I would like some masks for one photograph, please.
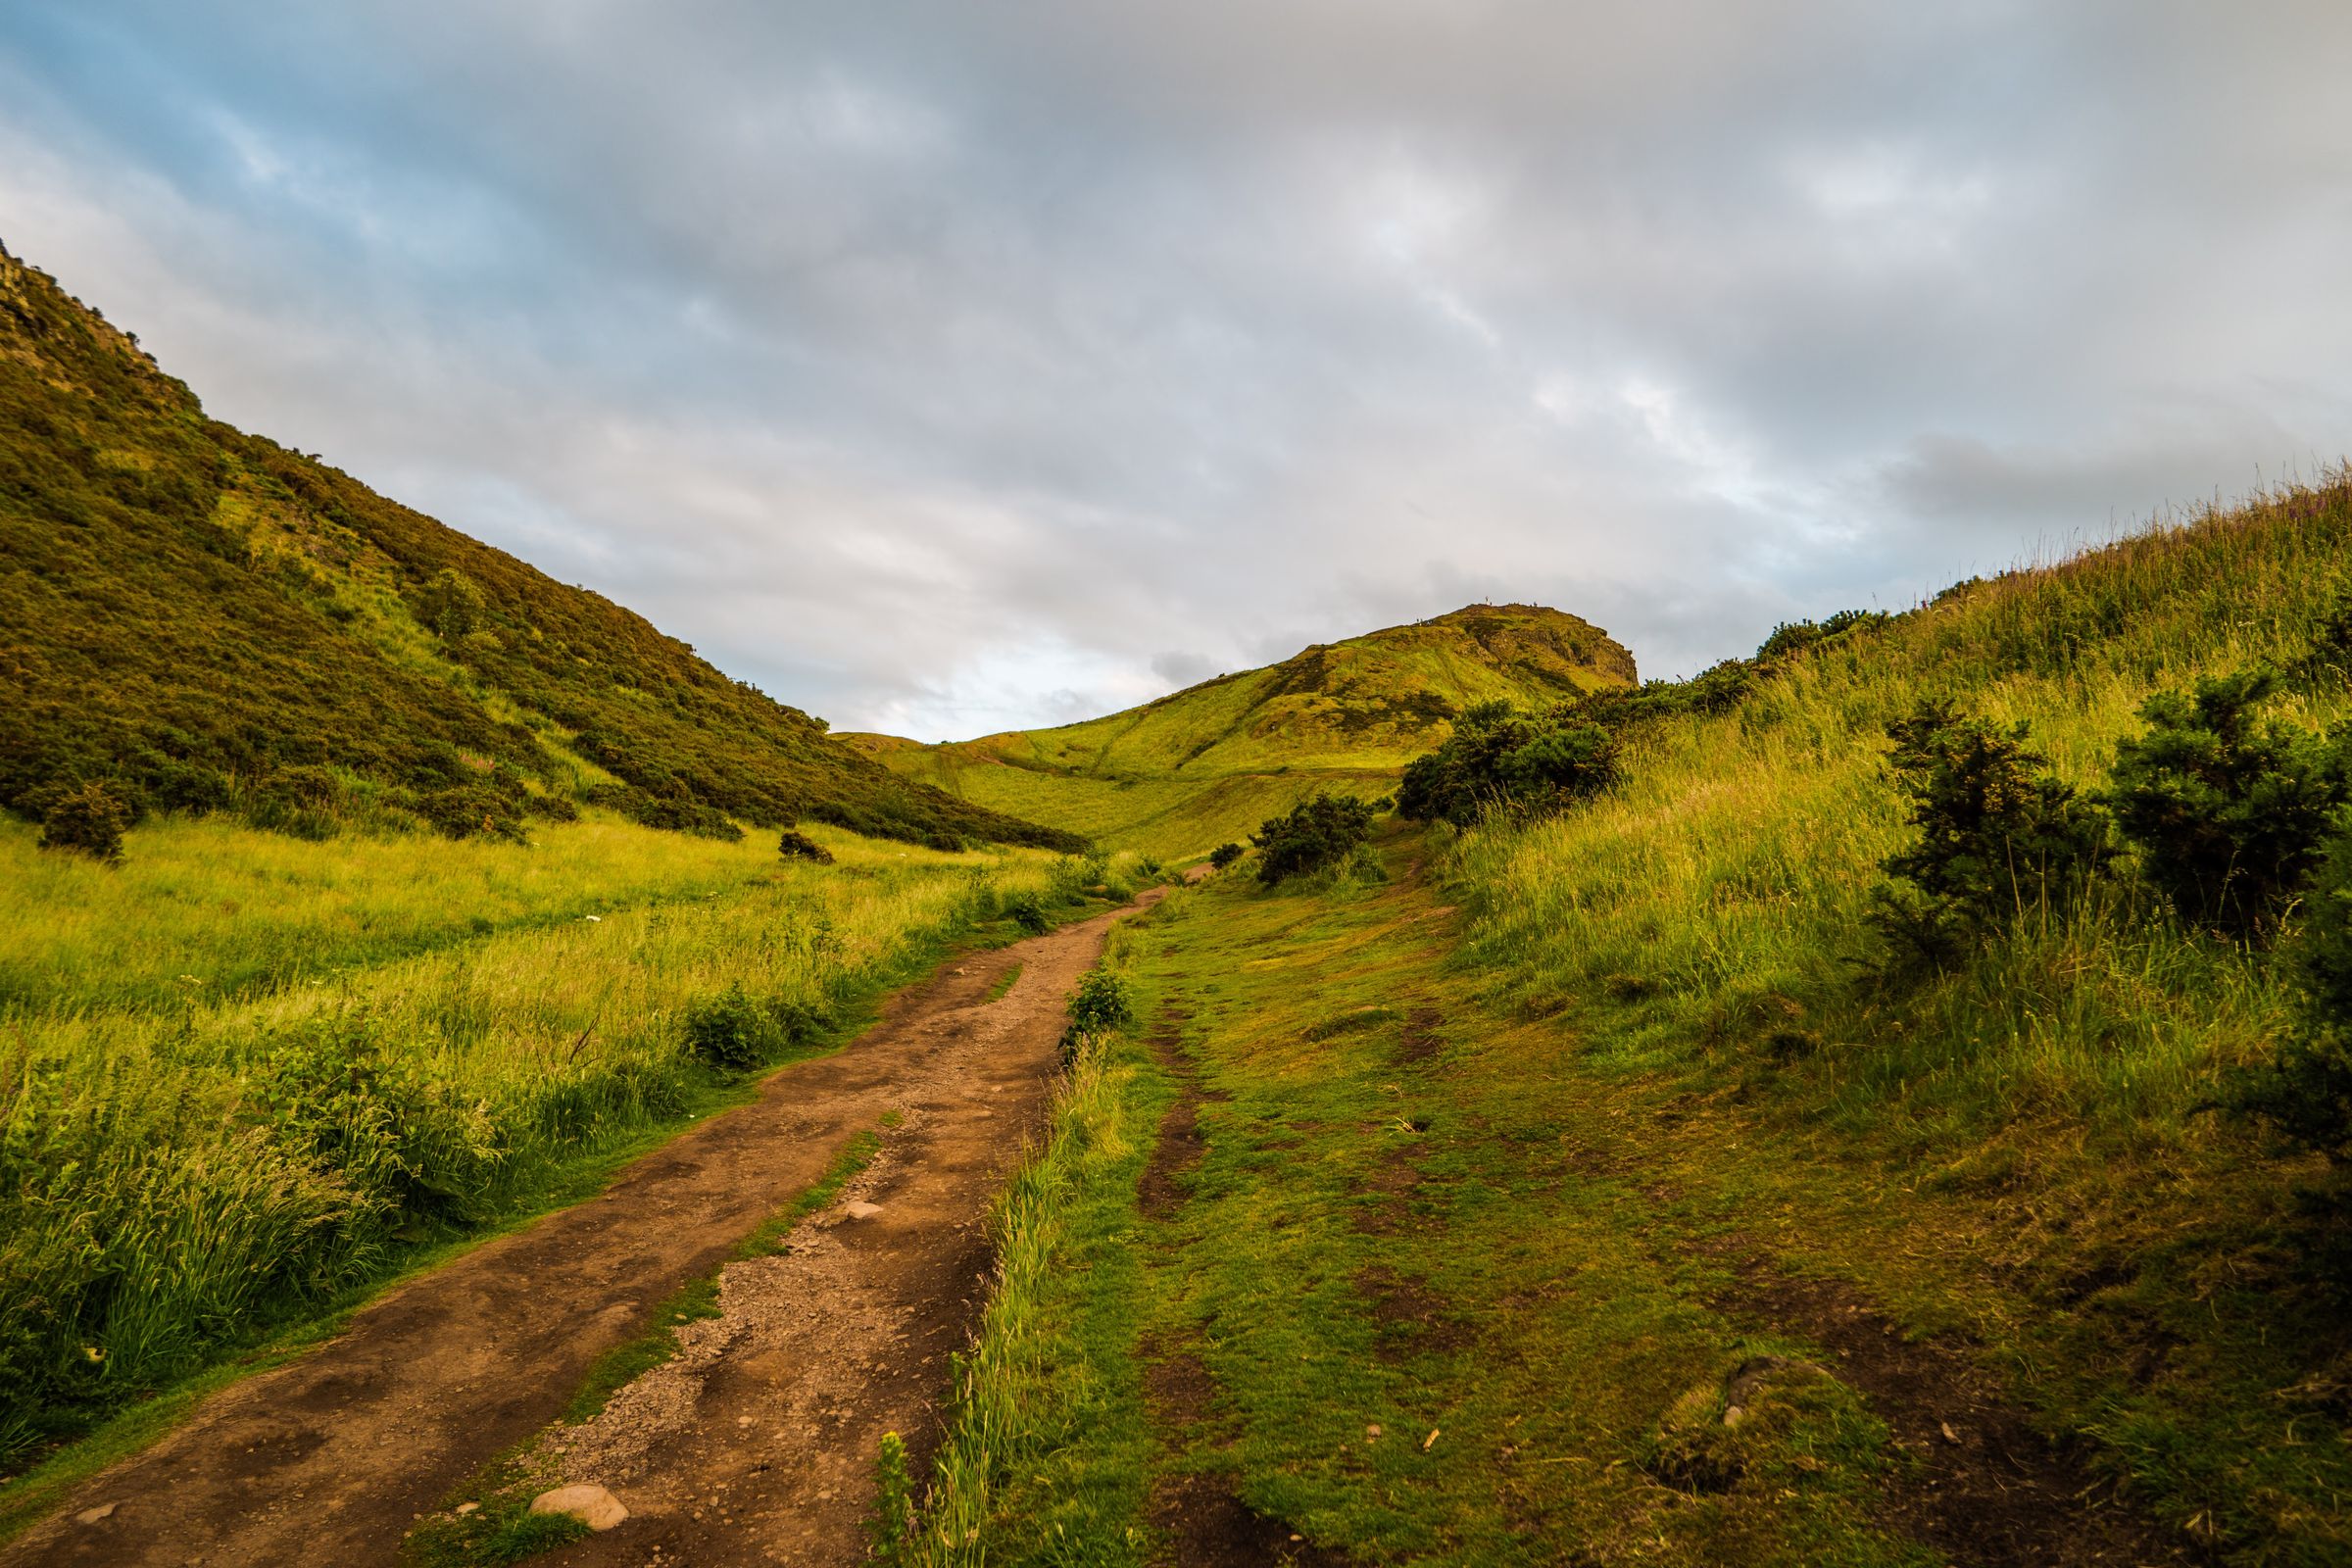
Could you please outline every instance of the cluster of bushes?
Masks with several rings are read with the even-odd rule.
[[[1109,1034],[1132,1023],[1135,1016],[1131,990],[1124,976],[1106,965],[1099,965],[1087,971],[1066,999],[1067,1022],[1059,1044],[1065,1063],[1073,1057],[1083,1040]]]
[[[836,1022],[829,1010],[795,997],[777,996],[755,1000],[738,982],[726,990],[692,1002],[684,1011],[682,1045],[689,1057],[723,1073],[746,1073],[778,1063],[821,1035]]]
[[[1436,751],[1414,760],[1405,770],[1396,798],[1396,812],[1410,819],[1468,826],[1492,809],[1543,815],[1606,789],[1618,779],[1618,744],[1613,732],[1589,716],[1581,704],[1564,705],[1541,715],[1521,715],[1507,703],[1479,704],[1462,714],[1448,739]]]
[[[1884,612],[1848,611],[1823,620],[1788,622],[1777,626],[1752,659],[1725,661],[1687,680],[1651,680],[1635,689],[1608,688],[1585,694],[1539,713],[1521,713],[1506,703],[1481,704],[1460,714],[1446,743],[1407,766],[1396,803],[1399,814],[1413,820],[1443,821],[1466,828],[1493,811],[1523,818],[1555,812],[1609,789],[1621,775],[1621,736],[1640,724],[1681,715],[1722,713],[1736,707],[1756,684],[1794,658],[1866,636],[1890,619]]]
[[[2085,796],[2050,775],[2021,725],[2003,729],[1932,702],[1890,726],[1892,771],[1919,838],[1883,864],[1898,885],[1880,890],[1873,918],[1904,960],[1942,968],[2028,919],[2065,912],[2102,883],[2129,876],[2188,925],[2256,949],[2284,942],[2303,996],[2297,1025],[2271,1064],[2235,1074],[2223,1098],[2226,1106],[2263,1118],[2295,1143],[2340,1161],[2352,1159],[2352,725],[2323,733],[2260,714],[2277,682],[2271,673],[2248,671],[2198,680],[2190,691],[2156,694],[2139,710],[2146,730],[2120,743],[2104,789]]]
[[[1291,877],[1334,867],[1346,862],[1368,843],[1375,815],[1374,804],[1351,797],[1319,793],[1281,815],[1267,819],[1250,841],[1259,850],[1258,879],[1270,886]]]

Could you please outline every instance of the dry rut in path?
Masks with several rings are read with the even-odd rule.
[[[691,1542],[693,1562],[859,1561],[858,1525],[879,1417],[908,1424],[946,1385],[946,1350],[961,1348],[989,1260],[978,1219],[1043,1110],[1067,991],[1097,956],[1119,910],[954,964],[889,1001],[878,1023],[841,1054],[775,1073],[756,1102],[713,1117],[631,1165],[607,1192],[396,1288],[359,1313],[344,1334],[295,1361],[223,1390],[162,1441],[78,1486],[58,1512],[0,1550],[0,1564],[208,1565],[212,1568],[332,1562],[343,1568],[397,1561],[405,1533],[493,1456],[539,1432],[559,1414],[595,1356],[640,1329],[645,1313],[816,1181],[846,1141],[895,1109],[906,1119],[865,1180],[878,1215],[825,1232],[833,1258],[771,1303],[777,1322],[797,1314],[833,1339],[796,1344],[788,1334],[753,1341],[705,1379],[682,1434],[665,1437],[656,1484],[640,1494],[613,1487],[639,1517],[578,1548],[582,1560],[644,1560],[658,1541]],[[754,1538],[793,1507],[808,1515],[789,1543]],[[986,995],[1016,964],[1020,976],[995,1004]],[[113,1512],[87,1525],[74,1515],[111,1503]]]

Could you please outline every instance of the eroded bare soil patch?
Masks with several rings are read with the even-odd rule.
[[[2093,1568],[2198,1562],[2190,1548],[2138,1516],[2069,1454],[2052,1446],[1987,1371],[1955,1345],[1910,1339],[1848,1285],[1790,1277],[1747,1250],[1737,1236],[1706,1249],[1734,1261],[1735,1281],[1715,1301],[1729,1315],[1767,1324],[1825,1348],[1829,1371],[1866,1396],[1913,1467],[1887,1482],[1883,1512],[1886,1526],[1935,1547],[1965,1568]]]

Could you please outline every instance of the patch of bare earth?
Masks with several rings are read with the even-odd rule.
[[[1284,1522],[1252,1510],[1240,1496],[1231,1470],[1213,1465],[1161,1470],[1154,1478],[1146,1512],[1161,1548],[1154,1560],[1174,1568],[1346,1568],[1351,1559],[1313,1544]],[[1200,1164],[1207,1145],[1199,1120],[1202,1103],[1226,1097],[1200,1084],[1198,1071],[1180,1049],[1182,1016],[1164,1017],[1149,1039],[1156,1056],[1178,1085],[1178,1098],[1165,1114],[1138,1192],[1146,1218],[1161,1222],[1175,1216],[1187,1197],[1183,1178]],[[1202,1362],[1187,1347],[1153,1343],[1144,1346],[1146,1398],[1152,1423],[1178,1451],[1213,1455],[1232,1442],[1217,1413],[1217,1384]]]
[[[1706,1248],[1735,1258],[1735,1280],[1715,1303],[1734,1317],[1759,1322],[1824,1347],[1829,1370],[1864,1396],[1913,1464],[1886,1483],[1880,1516],[1887,1528],[1937,1549],[1962,1568],[2127,1568],[2201,1561],[2191,1546],[2141,1518],[2082,1467],[2078,1457],[2054,1446],[2008,1396],[1996,1378],[1955,1344],[1911,1340],[1847,1285],[1789,1277],[1749,1251],[1737,1236]]]
[[[891,1000],[878,1024],[843,1053],[774,1074],[755,1102],[718,1115],[632,1164],[599,1199],[553,1214],[385,1294],[335,1339],[288,1364],[223,1390],[159,1443],[76,1487],[56,1515],[0,1549],[0,1565],[389,1565],[410,1529],[497,1455],[548,1429],[598,1355],[643,1329],[646,1313],[817,1181],[846,1142],[895,1109],[906,1119],[858,1189],[870,1216],[801,1228],[785,1255],[726,1267],[720,1318],[690,1327],[688,1355],[614,1398],[609,1419],[567,1436],[564,1479],[608,1485],[633,1516],[559,1560],[858,1563],[879,1436],[895,1427],[927,1458],[951,1351],[966,1344],[992,1270],[982,1214],[1044,1109],[1068,990],[1096,957],[1116,911],[954,964]],[[998,1003],[987,993],[1017,963],[1021,975]],[[112,1503],[113,1511],[86,1525],[74,1515]]]

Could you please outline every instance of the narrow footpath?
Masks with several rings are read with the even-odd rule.
[[[1068,990],[1097,958],[1111,924],[1158,896],[994,952],[964,956],[890,1000],[879,1022],[841,1054],[774,1073],[756,1102],[712,1117],[629,1166],[607,1192],[397,1287],[357,1314],[345,1333],[292,1362],[222,1390],[168,1437],[78,1486],[56,1513],[0,1550],[6,1568],[74,1564],[229,1568],[323,1563],[349,1568],[398,1562],[405,1535],[494,1457],[549,1429],[599,1354],[642,1330],[655,1306],[817,1182],[849,1140],[897,1114],[880,1155],[840,1206],[803,1228],[771,1273],[728,1274],[726,1314],[689,1337],[687,1354],[624,1392],[564,1460],[609,1468],[566,1478],[611,1486],[633,1517],[552,1561],[858,1562],[874,1443],[894,1426],[927,1453],[950,1362],[976,1321],[991,1262],[982,1216],[1044,1112]],[[1000,1000],[989,994],[1017,965],[1018,976]]]

